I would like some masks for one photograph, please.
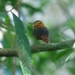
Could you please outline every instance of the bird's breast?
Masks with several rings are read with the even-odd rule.
[[[47,35],[48,37],[49,34],[48,29],[45,27],[37,27],[39,28],[34,28],[33,33],[33,35],[40,35],[38,36]]]

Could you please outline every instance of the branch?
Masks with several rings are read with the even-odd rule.
[[[75,38],[74,40],[70,40],[57,43],[43,44],[35,46],[32,46],[31,48],[31,52],[34,53],[47,51],[51,51],[60,50],[68,48],[72,48],[73,45],[75,41]],[[17,50],[13,49],[4,48],[0,48],[0,56],[3,57],[1,56],[10,57],[18,57],[18,53]]]
[[[47,51],[51,51],[60,50],[68,48],[71,48],[73,45],[75,41],[75,38],[74,40],[70,40],[57,43],[53,43],[47,44],[38,45],[37,47],[32,47],[31,49],[32,53],[40,52]]]

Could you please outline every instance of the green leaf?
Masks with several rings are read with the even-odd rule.
[[[7,30],[15,32],[14,31],[14,27],[11,22],[11,20],[8,15],[5,19],[4,25],[7,27]]]
[[[24,26],[22,22],[16,15],[12,13],[13,14],[14,24],[15,22],[15,27],[17,38],[17,43],[19,48],[18,51],[20,62],[20,66],[21,64],[22,71],[24,75],[31,75],[31,60],[30,47],[28,39],[26,35],[26,31]]]
[[[11,56],[10,58],[6,58],[6,64],[8,69],[11,70],[12,70],[13,67],[10,66],[13,65],[13,58]]]
[[[12,47],[14,42],[14,37],[16,37],[12,34],[10,33],[12,32],[6,31],[4,34],[2,42],[4,48],[11,48]]]
[[[28,39],[25,33],[26,33],[26,30],[21,20],[14,14],[13,15],[15,26],[16,33],[18,37],[18,39],[22,40],[23,45],[25,45],[25,49],[29,51],[30,51],[30,48]]]
[[[68,63],[66,62],[70,59],[69,58],[68,56],[73,52],[72,49],[65,49],[65,50],[58,52],[56,57],[55,58],[56,61],[55,61],[58,67],[62,66],[63,64]]]
[[[2,17],[6,18],[7,16],[6,12],[0,12],[0,17]]]

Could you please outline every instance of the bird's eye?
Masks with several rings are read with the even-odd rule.
[[[35,20],[34,25],[38,26],[41,22],[40,21],[36,21]]]
[[[38,24],[41,22],[38,22],[40,21],[36,22]]]
[[[35,25],[39,24],[37,23],[39,22],[35,22]]]

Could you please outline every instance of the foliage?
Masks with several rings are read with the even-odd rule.
[[[50,42],[54,43],[59,42],[66,40],[74,39],[75,31],[75,14],[74,16],[71,12],[71,9],[73,9],[75,5],[75,1],[73,0],[72,1],[70,0],[67,1],[63,0],[57,0],[53,2],[52,0],[33,0],[29,1],[25,0],[26,1],[14,0],[0,0],[0,31],[3,35],[3,38],[0,40],[3,47],[4,48],[16,48],[15,37],[16,36],[15,32],[15,28],[13,22],[10,12],[5,8],[9,6],[8,10],[11,6],[12,8],[11,7],[12,10],[11,11],[18,15],[19,17],[22,21],[25,26],[26,30],[21,32],[24,33],[26,32],[26,35],[30,44],[31,46],[34,45],[36,40],[32,34],[33,27],[29,23],[34,21],[39,18],[40,19],[46,24],[49,30],[50,34],[49,38]],[[65,74],[68,73],[70,75],[74,75],[75,73],[74,71],[75,67],[74,62],[75,64],[75,59],[74,48],[69,48],[71,49],[65,49],[61,51],[42,52],[34,54],[32,54],[32,58],[34,62],[33,62],[38,70],[42,75],[58,75],[59,72],[62,71],[62,67],[67,70],[65,73]],[[1,68],[2,68],[6,71],[8,75],[16,75],[16,72],[21,73],[21,71],[19,63],[14,61],[18,61],[18,59],[12,58],[5,58],[1,57],[0,60],[1,61],[0,64]],[[16,25],[21,24],[17,20]],[[29,48],[29,44],[25,47]],[[26,42],[27,42],[27,39],[25,38],[24,38]],[[17,13],[14,12],[14,9],[17,12]],[[56,13],[59,12],[60,12],[60,14]],[[54,15],[54,18],[51,16]],[[42,18],[38,17],[41,16],[42,16]],[[6,66],[6,69],[3,67]],[[56,17],[56,21],[55,23],[55,19]],[[64,21],[63,21],[62,17],[63,19],[64,17]],[[62,15],[62,16],[60,15],[61,13]],[[56,8],[57,6],[58,8]],[[59,10],[57,9],[59,8]],[[62,20],[60,20],[61,18]],[[17,27],[19,27],[18,25]],[[20,27],[22,27],[21,25]],[[55,10],[56,9],[58,10]],[[62,22],[59,22],[60,21]],[[25,45],[25,42],[24,43]],[[3,65],[5,66],[2,66]]]

